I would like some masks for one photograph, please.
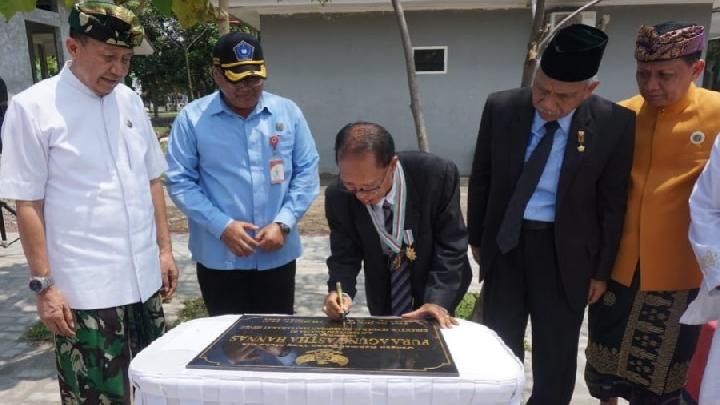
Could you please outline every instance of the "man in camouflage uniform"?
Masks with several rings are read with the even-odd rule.
[[[166,164],[140,98],[121,82],[127,74],[131,57],[143,43],[143,32],[136,17],[128,10],[105,1],[88,1],[74,5],[69,18],[71,33],[65,44],[72,59],[57,76],[41,82],[18,94],[10,101],[2,133],[5,149],[0,167],[0,198],[16,199],[20,236],[31,272],[30,289],[36,293],[38,316],[55,336],[57,365],[63,404],[130,404],[130,393],[127,371],[131,358],[165,331],[162,299],[172,297],[179,274],[172,256],[161,177]]]

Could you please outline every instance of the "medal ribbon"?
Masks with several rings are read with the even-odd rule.
[[[404,236],[405,244],[409,246],[415,245],[414,244],[414,238],[411,229],[406,229],[404,232]]]
[[[404,236],[403,229],[404,225],[406,209],[407,192],[403,169],[398,160],[394,173],[393,180],[393,186],[395,190],[395,194],[392,208],[393,214],[392,235],[385,230],[384,224],[380,223],[374,214],[371,205],[365,205],[372,220],[374,226],[381,240],[393,253],[397,254],[401,252]]]

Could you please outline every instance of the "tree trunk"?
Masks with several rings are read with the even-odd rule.
[[[415,123],[418,146],[419,150],[425,152],[429,152],[429,144],[424,119],[420,105],[416,76],[414,56],[412,50],[412,46],[404,13],[400,0],[392,0],[392,4],[394,8],[400,29],[401,38],[405,54],[406,66],[411,103],[411,109]]]
[[[189,97],[189,101],[192,101],[194,99],[194,95],[192,79],[189,60],[189,51],[188,47],[184,47],[184,53],[185,61],[187,76],[187,80]]]
[[[219,35],[221,36],[229,33],[229,0],[219,0],[219,7],[220,11],[218,21],[218,25]]]
[[[558,30],[562,28],[571,20],[580,13],[585,10],[597,4],[603,0],[592,0],[584,5],[577,9],[565,18],[548,32],[542,39],[538,47],[538,54],[541,54],[544,50],[549,42],[554,36]]]
[[[535,8],[533,18],[533,25],[531,31],[531,36],[528,45],[528,52],[526,56],[521,84],[521,87],[527,87],[531,85],[534,72],[537,66],[537,62],[548,44],[558,30],[563,27],[574,17],[588,8],[598,4],[601,0],[592,0],[576,10],[550,30],[548,25],[544,23],[545,19],[545,0],[535,0]],[[601,24],[607,25],[607,21],[601,21]]]
[[[521,81],[521,87],[526,87],[530,86],[532,81],[539,57],[540,53],[539,46],[542,38],[547,30],[545,23],[545,0],[534,0],[534,5],[533,24],[530,32],[530,36],[528,44],[528,49],[524,64],[523,75]]]
[[[154,98],[151,98],[153,107],[153,115],[155,119],[158,119],[159,117],[159,106],[157,100],[154,100]]]

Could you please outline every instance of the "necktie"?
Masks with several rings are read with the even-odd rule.
[[[390,253],[387,262],[391,277],[391,310],[393,316],[399,316],[412,310],[412,298],[410,281],[410,277],[407,260],[403,259],[398,269],[392,269],[392,264],[394,260],[392,253]],[[392,207],[386,200],[383,204],[384,225],[388,233],[392,232]],[[404,255],[404,250],[397,254]]]
[[[392,207],[390,203],[386,200],[383,203],[384,225],[385,228],[388,233],[392,233]]]
[[[559,127],[558,121],[550,121],[544,125],[545,133],[540,142],[532,153],[525,165],[507,207],[496,238],[500,251],[504,254],[516,247],[519,241],[524,213],[525,209],[530,198],[534,192],[547,162],[552,146],[554,135]]]

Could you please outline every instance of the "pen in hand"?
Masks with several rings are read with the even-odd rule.
[[[338,282],[336,282],[336,288],[337,302],[340,307],[343,321],[345,321],[347,317],[347,313],[343,305],[343,293],[341,284],[338,280]]]

